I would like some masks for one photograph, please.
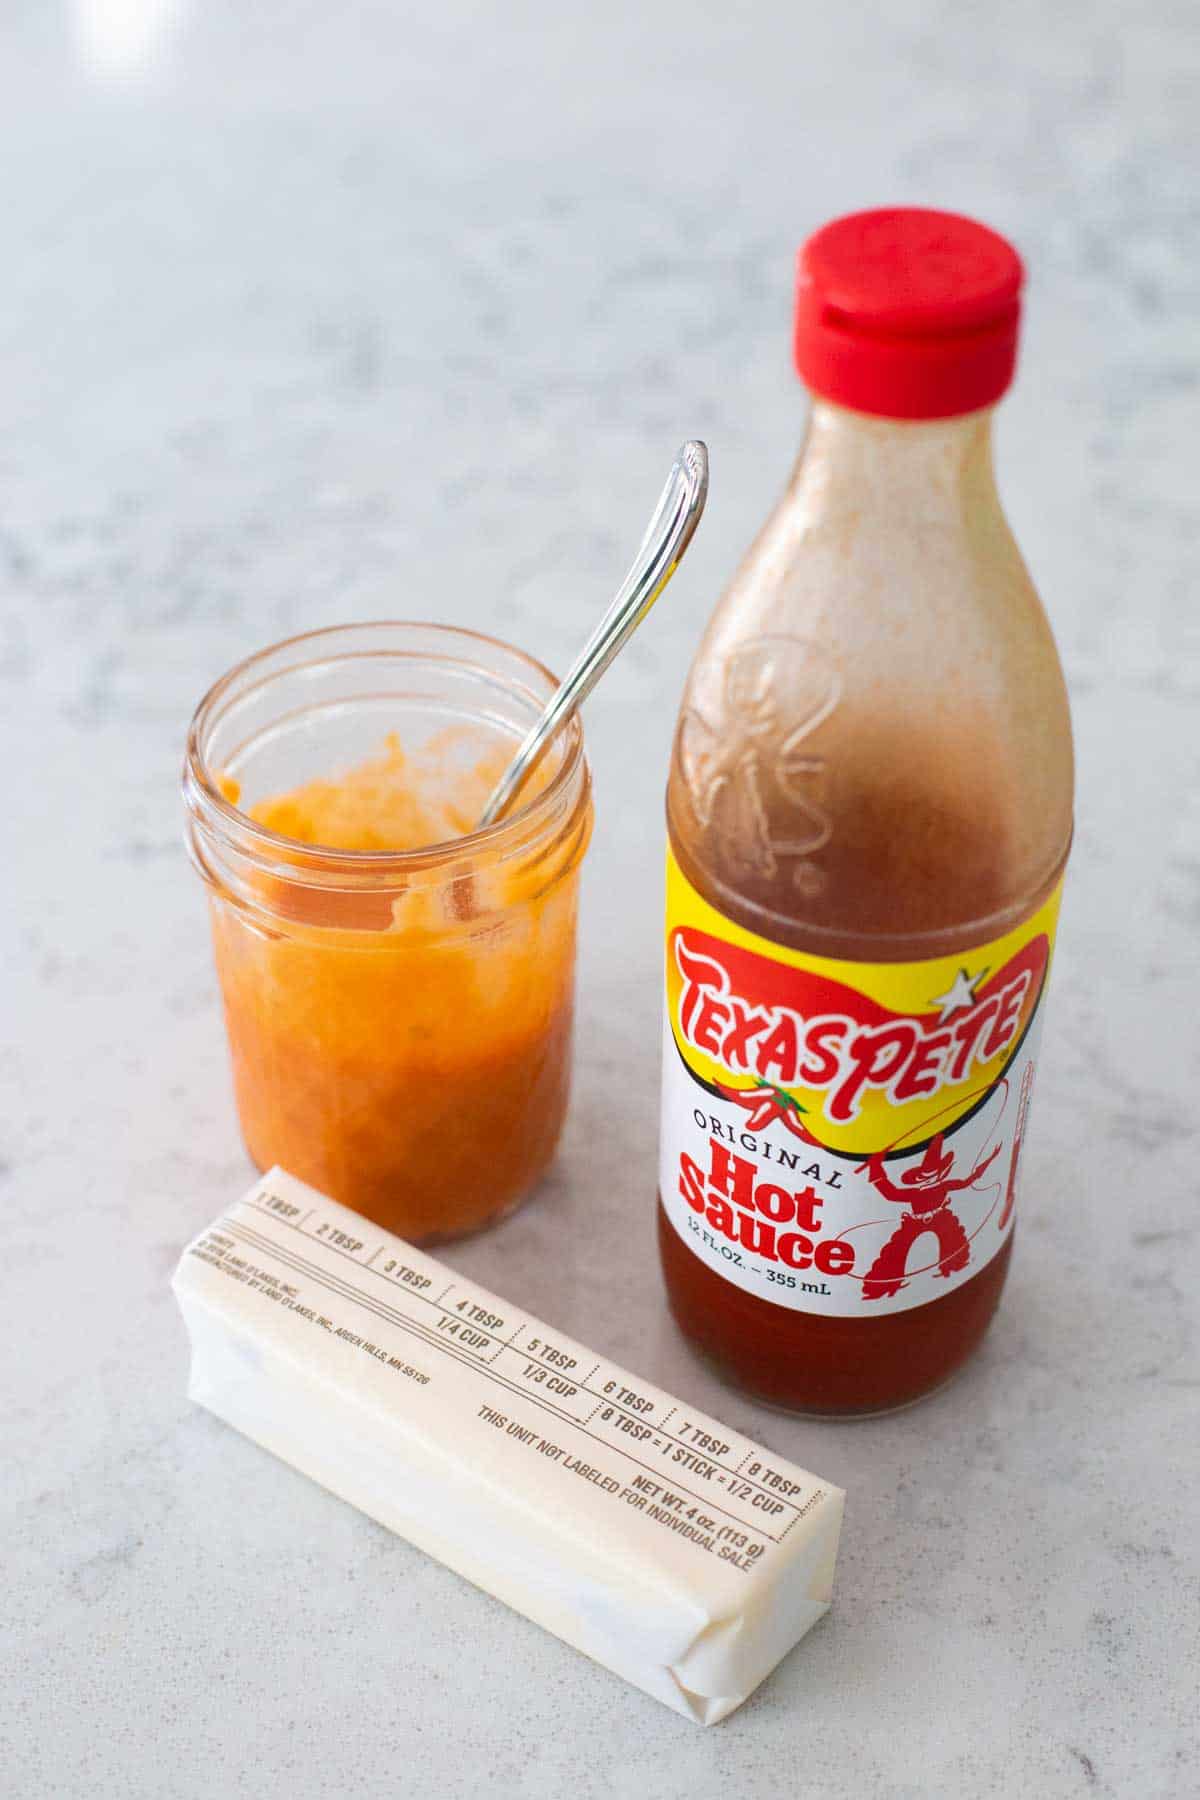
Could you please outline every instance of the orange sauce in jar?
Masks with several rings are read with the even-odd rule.
[[[215,782],[224,801],[268,838],[271,858],[257,857],[236,900],[216,885],[211,894],[213,934],[241,1125],[250,1156],[261,1169],[276,1164],[404,1237],[425,1243],[471,1232],[510,1211],[544,1171],[554,1152],[566,1110],[570,1074],[578,869],[591,829],[587,775],[551,830],[532,830],[554,784],[553,758],[530,780],[512,821],[468,837],[511,751],[506,747],[463,760],[461,734],[448,734],[409,758],[392,735],[378,754],[333,777],[314,779],[240,809],[240,785],[228,775]]]

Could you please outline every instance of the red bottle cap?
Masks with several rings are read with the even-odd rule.
[[[979,409],[995,401],[1010,385],[1015,365],[1023,267],[1013,245],[983,225],[957,214],[917,208],[885,208],[844,216],[819,229],[799,251],[794,357],[801,377],[814,393],[854,410],[901,419],[941,418]]]

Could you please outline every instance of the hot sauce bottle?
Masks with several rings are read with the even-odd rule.
[[[1000,507],[991,464],[991,415],[1015,368],[1022,265],[1012,246],[979,223],[943,212],[891,208],[838,219],[817,232],[800,254],[794,354],[814,401],[806,439],[788,486],[713,616],[686,682],[669,776],[665,1038],[658,1236],[670,1305],[684,1333],[735,1381],[764,1400],[810,1414],[857,1415],[899,1408],[942,1384],[975,1349],[996,1308],[1012,1252],[1017,1187],[1072,817],[1073,771],[1068,701],[1049,625]]]

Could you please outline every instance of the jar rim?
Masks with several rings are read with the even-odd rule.
[[[510,845],[515,849],[551,824],[582,764],[586,780],[582,726],[576,713],[556,735],[564,741],[563,753],[551,779],[526,802],[490,824],[460,836],[410,849],[348,849],[292,838],[261,823],[223,794],[201,746],[205,729],[213,723],[218,708],[243,679],[282,652],[343,637],[352,632],[428,632],[457,644],[500,651],[546,681],[552,693],[558,680],[540,659],[494,635],[433,620],[385,619],[320,627],[275,641],[234,664],[209,687],[195,708],[188,730],[184,766],[184,794],[189,813],[212,829],[219,822],[237,838],[244,854],[249,842],[261,847],[263,855],[285,858],[295,878],[310,862],[327,876],[337,870],[366,876],[425,869],[480,852],[503,856]],[[393,654],[424,655],[427,660],[454,661],[454,657],[425,652],[398,650]],[[276,672],[280,679],[296,671],[289,667]]]

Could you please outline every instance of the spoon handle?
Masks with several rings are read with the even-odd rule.
[[[632,566],[616,596],[538,720],[530,730],[492,794],[478,824],[480,829],[493,823],[501,816],[559,727],[572,716],[661,595],[691,541],[703,511],[708,491],[708,456],[704,443],[691,439],[681,447]]]

